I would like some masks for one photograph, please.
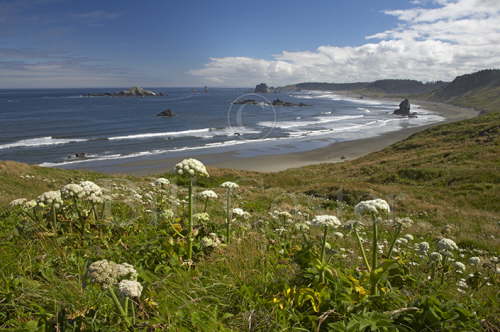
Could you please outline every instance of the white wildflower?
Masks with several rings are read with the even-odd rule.
[[[210,219],[210,217],[208,213],[202,212],[203,213],[199,213],[193,214],[193,218],[195,221],[202,222],[208,222]]]
[[[63,203],[61,196],[61,192],[59,191],[49,191],[40,195],[37,199],[38,206],[39,205],[43,207],[46,206],[51,207],[53,204],[55,208],[59,208]]]
[[[135,298],[139,298],[141,295],[143,288],[143,287],[139,282],[132,280],[121,280],[118,286],[120,295],[123,297]]]
[[[66,198],[81,198],[85,196],[85,194],[84,190],[82,186],[78,184],[71,183],[64,186],[61,190],[61,194]]]
[[[396,241],[397,244],[404,245],[408,244],[408,240],[406,238],[402,237],[403,238],[398,238]]]
[[[249,218],[250,217],[250,213],[240,208],[233,208],[232,211],[233,215],[237,215],[237,216],[245,218]]]
[[[480,264],[480,258],[478,257],[470,257],[469,260],[469,264],[473,265],[477,265],[476,266]]]
[[[217,199],[218,197],[218,195],[212,190],[205,190],[201,192],[200,191],[199,195],[201,198],[206,199]]]
[[[277,215],[280,217],[281,217],[286,220],[291,219],[292,219],[292,216],[289,212],[285,211],[277,211]]]
[[[386,214],[390,213],[390,207],[388,203],[384,200],[382,199],[376,199],[372,200],[362,201],[355,206],[354,211],[357,215],[372,214]]]
[[[340,232],[334,232],[333,235],[334,236],[340,239],[344,238],[344,234]]]
[[[424,241],[425,242],[420,242],[417,246],[417,250],[419,254],[423,255],[427,254],[428,251],[430,247],[429,243]]]
[[[341,223],[337,217],[332,215],[318,215],[317,217],[316,215],[312,221],[312,224],[319,226],[332,227],[336,227],[341,226]]]
[[[468,288],[468,287],[467,283],[465,279],[461,279],[457,282],[458,290],[458,291],[463,292],[464,290]]]
[[[443,258],[443,256],[438,252],[432,252],[429,256],[431,260],[437,262],[441,262]]]
[[[90,196],[93,195],[98,196],[102,195],[102,189],[98,185],[91,181],[83,181],[78,184],[82,187],[82,188],[86,196]]]
[[[414,239],[413,235],[409,234],[407,234],[403,236],[406,240],[411,241],[415,240]]]
[[[200,161],[192,158],[188,158],[183,160],[176,165],[176,170],[177,174],[190,177],[198,177],[196,176],[204,177],[208,177],[209,175],[207,170],[204,164]]]
[[[437,244],[438,249],[440,252],[447,251],[458,250],[458,246],[457,245],[453,240],[445,238],[440,239]]]
[[[413,224],[413,220],[407,217],[403,218],[397,218],[395,219],[395,223],[402,226],[403,227],[408,227],[412,225]]]
[[[138,274],[137,273],[133,266],[127,263],[117,264],[111,261],[105,260],[99,260],[89,265],[87,272],[92,281],[100,284],[104,287],[108,287],[115,284],[120,280],[125,279],[130,279],[135,280]]]
[[[233,182],[228,181],[223,183],[222,182],[221,187],[229,189],[238,189],[239,187],[239,185]]]
[[[18,198],[20,199],[16,199],[10,202],[9,205],[11,207],[23,207],[27,201],[27,199],[23,198]]]
[[[280,235],[282,235],[285,231],[286,233],[286,229],[282,227],[278,228],[276,228],[275,231],[276,232]]]
[[[457,273],[464,273],[466,269],[465,265],[462,263],[457,261],[456,263],[455,261],[453,265],[456,270]]]
[[[164,178],[156,178],[152,184],[152,185],[156,187],[164,188],[170,184],[170,181],[168,179]]]

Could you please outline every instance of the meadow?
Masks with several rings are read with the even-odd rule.
[[[469,120],[433,127],[381,151],[353,161],[312,166],[271,174],[207,168],[197,160],[187,159],[156,177],[110,176],[98,173],[40,168],[12,162],[0,162],[0,253],[0,329],[16,331],[147,331],[151,330],[184,331],[498,331],[499,267],[498,263],[500,206],[500,165],[499,146],[500,112],[491,112]]]

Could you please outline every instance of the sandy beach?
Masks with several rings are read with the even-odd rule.
[[[391,132],[369,138],[335,143],[325,147],[304,152],[273,155],[267,155],[243,158],[238,156],[236,152],[209,153],[199,154],[193,153],[192,157],[200,160],[212,167],[264,172],[275,172],[287,169],[322,163],[333,163],[351,160],[382,149],[394,143],[402,140],[415,133],[435,125],[471,118],[480,114],[477,110],[447,104],[416,100],[412,100],[413,104],[419,105],[423,108],[437,113],[447,120],[435,124]],[[165,158],[158,160],[141,160],[114,165],[108,169],[104,167],[100,167],[96,170],[101,172],[136,175],[149,175],[161,173],[171,170],[180,158]]]

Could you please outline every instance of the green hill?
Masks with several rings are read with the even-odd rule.
[[[450,83],[443,87],[432,92],[426,96],[430,100],[450,103],[463,106],[472,107],[487,111],[495,111],[500,109],[500,70],[483,70],[475,73],[460,76],[456,78]]]

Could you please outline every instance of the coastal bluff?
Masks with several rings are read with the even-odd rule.
[[[164,96],[164,94],[160,92],[153,91],[144,89],[140,87],[136,86],[129,89],[117,92],[94,93],[89,93],[84,95],[84,96],[91,97],[107,96],[118,97],[139,97],[160,96]]]

